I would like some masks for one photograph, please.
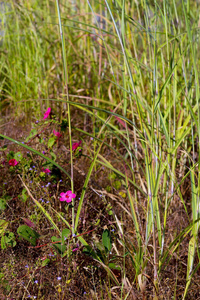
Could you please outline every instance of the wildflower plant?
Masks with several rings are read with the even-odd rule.
[[[19,162],[15,159],[10,159],[9,161],[9,165],[12,166],[16,166]]]
[[[73,191],[68,191],[65,193],[62,192],[60,195],[60,201],[67,201],[65,202],[69,203],[77,196],[73,193],[71,192]]]
[[[51,22],[42,15],[42,23],[37,23],[39,13],[33,14],[33,7],[28,3],[28,8],[13,2],[13,8],[17,7],[23,14],[13,25],[24,30],[16,34],[12,30],[5,35],[5,47],[2,51],[2,97],[1,106],[9,100],[15,105],[24,105],[23,112],[30,110],[34,119],[36,111],[41,115],[40,120],[34,120],[33,128],[25,140],[21,142],[0,133],[1,138],[33,154],[27,155],[1,148],[6,155],[1,162],[1,168],[8,168],[12,175],[21,175],[22,184],[26,192],[21,192],[21,199],[30,198],[50,222],[55,233],[51,240],[51,245],[62,257],[71,255],[70,249],[74,248],[77,241],[83,244],[88,253],[109,273],[111,269],[111,251],[122,252],[119,256],[123,261],[124,270],[120,293],[121,298],[127,299],[135,286],[145,300],[145,286],[148,278],[152,278],[152,298],[156,299],[165,288],[164,271],[174,258],[179,261],[181,256],[177,252],[187,248],[187,261],[182,264],[186,267],[184,291],[179,291],[185,300],[199,267],[195,257],[200,258],[198,241],[200,196],[200,154],[199,59],[198,43],[199,39],[199,8],[196,1],[131,1],[112,1],[106,0],[101,3],[87,1],[86,18],[81,10],[85,5],[84,1],[78,1],[72,18],[65,18],[65,6],[60,10],[59,1],[56,1],[57,14]],[[88,187],[96,193],[100,193],[90,180],[94,172],[98,182],[98,171],[104,168],[116,176],[110,182],[103,194],[119,206],[120,219],[115,210],[115,206],[108,206],[108,215],[114,217],[118,232],[119,251],[112,243],[110,232],[104,230],[101,242],[92,247],[87,244],[86,239],[82,233],[82,209],[85,204]],[[82,154],[80,137],[75,136],[75,132],[84,136],[88,162],[88,168],[78,200],[78,193],[74,187],[75,181],[73,167]],[[15,244],[9,228],[12,222],[4,220],[0,223],[2,244],[4,248]],[[171,233],[176,207],[184,216],[185,229],[183,224],[179,234],[177,226]],[[23,226],[20,236],[37,245],[38,240],[30,230]],[[76,119],[73,115],[74,110],[84,117],[84,129],[77,128],[72,122]],[[179,281],[182,270],[178,263],[172,298],[177,298],[176,291],[180,285]],[[52,40],[46,38],[43,29],[44,19],[51,27]],[[47,194],[42,196],[44,202],[36,200],[39,188]],[[26,15],[32,30],[21,27]],[[2,201],[0,207],[4,214],[8,206],[6,201]],[[130,278],[127,273],[126,267],[132,261]],[[51,196],[51,181],[57,186]],[[61,43],[57,42],[58,24]],[[3,187],[5,191],[9,185],[5,179]],[[65,157],[60,160],[61,146]],[[63,202],[71,204],[65,206],[67,211],[63,211]],[[112,276],[119,289],[120,283]],[[54,32],[55,19],[59,21]],[[31,99],[38,99],[33,106]],[[123,298],[123,293],[125,289],[129,290]],[[56,94],[57,99],[48,96]],[[67,16],[70,10],[67,3]],[[130,279],[134,278],[133,282],[129,285]],[[55,114],[51,113],[55,106]],[[71,93],[74,88],[77,93]],[[99,223],[94,227],[99,229]],[[187,243],[184,237],[189,237]],[[188,295],[191,299],[197,297]],[[31,74],[37,77],[31,78]],[[71,169],[70,174],[66,170]],[[173,221],[167,221],[173,217]]]

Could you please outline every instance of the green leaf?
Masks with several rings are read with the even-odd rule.
[[[116,179],[117,176],[116,175],[113,171],[112,173],[108,175],[108,179],[112,180]]]
[[[86,244],[83,250],[83,253],[89,256],[91,256],[95,259],[98,259],[99,260],[97,255],[91,246],[87,245]]]
[[[46,266],[50,261],[49,257],[48,259],[47,257],[46,259],[42,261],[42,267]]]
[[[25,188],[22,190],[21,198],[23,202],[27,202],[26,201],[28,198],[27,192]]]
[[[68,238],[69,234],[70,236],[71,231],[67,228],[63,229],[63,230],[61,234],[62,243],[64,243],[65,239]]]
[[[28,241],[34,246],[36,246],[36,242],[40,235],[34,230],[28,226],[26,225],[22,225],[18,227],[17,232],[19,235],[21,237]]]
[[[119,270],[121,270],[121,267],[116,265],[115,263],[109,263],[108,266],[110,269]]]
[[[110,231],[107,229],[103,231],[102,237],[102,241],[104,246],[107,252],[108,250],[110,253],[112,246]]]
[[[66,247],[65,245],[61,243],[61,238],[58,238],[54,236],[51,238],[52,242],[57,242],[58,240],[58,243],[53,244],[53,246],[60,255],[61,255],[66,251]]]
[[[0,222],[0,236],[2,236],[6,230],[8,226],[9,222],[8,222],[5,220],[1,219]]]
[[[52,151],[50,152],[51,158],[54,162],[56,160],[56,156],[54,152]]]
[[[13,232],[8,232],[4,234],[1,238],[1,247],[3,250],[7,248],[8,247],[14,247],[16,245],[15,236]]]
[[[54,144],[56,140],[56,137],[54,136],[52,137],[50,137],[47,144],[48,146],[48,148],[52,148],[52,147]]]
[[[14,154],[14,159],[18,160],[16,161],[21,161],[23,157],[22,153],[20,152],[18,152]]]
[[[6,150],[8,145],[3,145],[1,149],[0,147],[0,151],[5,151]],[[2,138],[0,137],[0,139],[4,139]]]
[[[105,248],[103,244],[99,242],[95,244],[99,251],[100,250],[102,253],[105,249]]]
[[[2,250],[6,249],[5,237],[3,235],[1,238],[1,248]]]
[[[7,155],[7,160],[10,161],[8,160],[13,159],[15,154],[14,151],[10,151]]]
[[[115,189],[119,190],[120,189],[122,184],[120,184],[122,183],[118,180],[114,182],[114,185]]]
[[[6,200],[2,198],[0,198],[0,210],[5,210],[6,206]]]
[[[28,142],[29,140],[30,139],[36,135],[37,135],[37,130],[36,129],[32,129],[28,137],[26,138],[25,142]]]

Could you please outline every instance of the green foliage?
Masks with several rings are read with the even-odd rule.
[[[9,224],[9,222],[3,219],[0,219],[0,236],[2,236],[6,230]]]
[[[16,152],[15,154],[14,152],[14,157],[13,158],[17,160],[19,163],[23,158],[23,156],[21,152]]]
[[[67,119],[63,119],[60,126],[61,126],[61,131],[65,132],[68,126],[68,120]]]
[[[0,139],[5,139],[33,153],[40,158],[39,167],[50,167],[52,181],[57,185],[64,172],[71,181],[71,189],[74,190],[74,180],[58,162],[57,139],[50,131],[51,125],[59,127],[64,134],[69,127],[67,150],[72,146],[72,139],[78,131],[86,137],[85,148],[90,163],[77,207],[73,202],[66,213],[71,214],[69,223],[61,212],[58,220],[63,222],[76,234],[79,227],[81,213],[85,204],[86,192],[93,173],[100,167],[108,169],[110,183],[106,189],[108,193],[117,193],[120,206],[126,214],[126,226],[127,232],[123,232],[123,214],[116,215],[111,204],[105,208],[109,216],[114,216],[120,235],[124,237],[120,242],[131,258],[136,283],[140,289],[140,278],[149,262],[153,267],[154,286],[156,291],[166,258],[169,238],[172,228],[168,218],[175,207],[174,202],[179,201],[184,210],[187,222],[191,222],[191,236],[188,243],[188,251],[185,299],[194,273],[199,267],[198,263],[195,268],[195,255],[199,253],[198,246],[200,191],[200,128],[199,85],[199,7],[196,1],[115,1],[91,2],[77,1],[75,14],[70,1],[60,6],[58,1],[10,1],[12,10],[7,12],[8,18],[6,32],[1,48],[0,81],[1,95],[0,108],[10,104],[16,114],[35,119],[43,113],[44,107],[52,107],[52,119],[39,121],[31,131],[23,144],[11,138],[0,135]],[[47,179],[47,175],[39,168],[37,174],[29,170],[33,162],[33,157],[24,158],[21,152],[7,151],[5,144],[1,149],[7,156],[7,161],[14,158],[21,163],[17,167],[8,169],[23,175],[23,180],[30,179],[24,175],[32,176],[38,185]],[[102,242],[96,242],[94,251],[83,239],[79,238],[85,247],[84,252],[111,268],[115,267],[110,260],[110,251],[112,247],[110,232],[105,230],[102,236]],[[68,251],[63,239],[68,237],[70,233],[60,233],[58,227],[44,207],[36,199],[35,203],[60,235],[60,243],[58,237],[54,236],[54,247],[62,256]],[[12,243],[12,237],[7,230],[8,223],[4,220],[0,220],[0,230],[3,248]],[[81,147],[69,155],[71,167],[82,154]],[[7,199],[1,196],[0,209],[5,213]],[[20,196],[24,203],[28,197],[24,189]],[[185,197],[185,183],[192,196]],[[190,174],[191,182],[187,184],[186,179]],[[42,155],[42,146],[48,154]],[[176,252],[181,240],[172,251]],[[96,225],[102,224],[99,216]],[[30,141],[35,145],[32,147],[27,146]],[[84,130],[77,127],[82,123]],[[28,231],[29,239],[34,240]],[[187,211],[189,203],[192,209]],[[134,238],[134,246],[131,242]]]
[[[22,225],[18,227],[17,232],[20,237],[23,238],[29,242],[34,246],[36,246],[37,241],[40,236],[37,232],[28,226],[26,225]]]
[[[114,185],[115,189],[119,190],[120,189],[122,185],[120,181],[119,180],[115,180],[117,181],[114,181]]]
[[[43,267],[47,266],[50,262],[50,260],[51,259],[47,258],[43,260],[41,264],[42,268]]]
[[[1,238],[1,248],[4,250],[9,247],[13,247],[16,246],[15,236],[13,232],[7,231]]]
[[[110,231],[107,229],[106,228],[103,232],[102,237],[102,242],[96,242],[95,245],[97,248],[97,250],[96,251],[92,249],[92,247],[88,245],[84,247],[83,252],[84,253],[87,255],[92,256],[93,258],[103,262],[106,263],[109,258],[109,254],[111,250],[112,246]]]
[[[5,220],[1,219],[0,222],[0,231],[1,245],[1,249],[4,250],[8,248],[9,247],[14,247],[16,244],[15,237],[14,233],[8,230],[9,222]]]
[[[28,191],[24,188],[21,193],[22,194],[17,197],[23,201],[21,202],[26,202],[28,198],[27,192]]]
[[[27,142],[32,138],[37,135],[37,131],[34,127],[33,130],[32,128],[28,136],[26,137],[25,142]]]
[[[48,148],[52,148],[55,143],[57,139],[56,136],[52,136],[54,137],[50,137],[47,144]]]
[[[0,286],[3,290],[4,291],[4,295],[9,293],[11,289],[11,287],[9,283],[10,282],[3,277],[5,277],[4,273],[1,272],[0,275]]]
[[[107,229],[106,228],[103,232],[102,237],[102,242],[106,252],[110,252],[112,247],[111,236],[110,231]]]
[[[110,231],[107,229],[106,228],[103,232],[102,237],[102,242],[96,242],[95,245],[97,249],[95,250],[90,246],[88,245],[84,247],[83,252],[85,254],[88,256],[90,256],[94,259],[100,262],[108,273],[109,276],[112,275],[111,278],[112,277],[114,281],[116,280],[112,273],[110,273],[109,269],[120,271],[121,269],[121,267],[113,261],[116,261],[117,259],[118,258],[114,256],[116,255],[111,255],[110,252],[112,248],[112,241]]]
[[[58,238],[54,236],[52,236],[51,239],[52,243],[53,241],[53,246],[57,252],[61,255],[62,258],[64,254],[67,248],[66,249],[66,245],[65,245],[61,242],[61,238]],[[59,243],[54,243],[57,242]]]
[[[7,202],[5,198],[0,198],[0,210],[5,210],[6,206],[7,206]]]
[[[66,228],[61,232],[61,236],[60,238],[53,236],[52,235],[51,239],[53,243],[53,246],[55,249],[61,256],[62,257],[66,256],[69,253],[65,251],[67,250],[67,248],[65,244],[65,240],[67,240],[71,232],[70,231],[68,228]],[[59,243],[54,243],[57,242]]]

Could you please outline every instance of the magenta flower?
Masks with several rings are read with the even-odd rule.
[[[71,192],[73,191],[68,191],[65,193],[61,193],[60,196],[61,196],[60,201],[67,201],[65,202],[69,203],[73,200],[71,199],[76,197],[77,196],[73,193]]]
[[[72,146],[72,150],[75,150],[81,145],[82,141],[78,141],[80,142],[73,143]]]
[[[51,172],[48,168],[44,169],[42,166],[42,172],[46,173],[50,173]]]
[[[9,161],[9,165],[12,166],[16,166],[19,162],[15,159],[10,159]]]
[[[63,135],[59,132],[55,132],[57,131],[53,130],[54,135],[59,138]]]
[[[43,119],[49,118],[47,117],[49,116],[51,112],[51,108],[48,108],[46,112],[45,111],[44,115]]]

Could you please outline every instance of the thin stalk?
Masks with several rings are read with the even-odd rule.
[[[59,22],[60,36],[61,36],[62,50],[63,64],[64,70],[64,79],[66,86],[65,85],[66,90],[67,102],[68,122],[69,130],[70,152],[70,156],[71,172],[71,189],[72,193],[74,193],[74,189],[73,170],[73,161],[72,142],[72,135],[71,124],[70,105],[69,100],[68,81],[68,70],[66,54],[65,41],[65,39],[63,33],[61,18],[59,4],[58,0],[56,0],[57,10],[58,18]],[[72,199],[72,234],[74,235],[75,216],[74,205],[74,199]]]

